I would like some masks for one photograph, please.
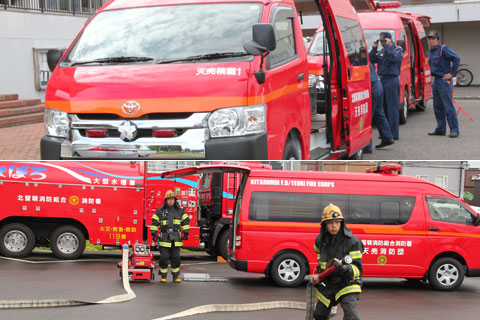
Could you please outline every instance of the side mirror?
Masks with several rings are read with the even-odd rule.
[[[269,52],[275,50],[276,46],[276,39],[273,27],[273,25],[269,24],[254,24],[252,28],[253,34],[253,40],[249,40],[243,43],[243,47],[248,54],[255,56],[261,56],[261,63],[259,72],[253,72],[259,84],[263,84],[265,81],[265,72],[263,69],[263,65],[265,57]]]
[[[47,53],[47,63],[49,68],[52,73],[60,60],[63,55],[65,51],[65,49],[49,49]]]
[[[254,24],[252,28],[253,34],[253,40],[246,41],[243,45],[244,49],[250,54],[256,56],[260,55],[267,52],[273,51],[276,47],[276,40],[273,25],[265,23],[267,24]]]

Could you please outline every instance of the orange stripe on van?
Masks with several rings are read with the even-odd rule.
[[[444,236],[463,237],[476,238],[480,238],[480,235],[478,234],[461,233],[447,232],[439,232],[437,233],[431,232],[430,231],[429,236],[438,236],[436,235]]]
[[[356,66],[352,68],[352,72],[351,79],[347,81],[352,81],[369,80],[369,78],[367,78],[367,72],[368,74],[370,70],[369,65],[365,65],[367,66]]]
[[[70,101],[65,101],[47,100],[45,103],[46,108],[57,109],[69,113],[111,113],[119,115],[126,118],[136,118],[145,114],[165,112],[210,112],[222,108],[251,105],[266,103],[297,91],[308,89],[308,80],[301,83],[297,83],[283,87],[269,93],[264,96],[256,96],[249,99],[246,97],[193,97],[171,98],[139,99],[132,98],[128,99],[102,100]],[[137,114],[129,116],[122,112],[122,105],[129,100],[133,100],[137,102],[141,105],[141,110]]]

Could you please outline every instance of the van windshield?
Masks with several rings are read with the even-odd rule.
[[[392,40],[395,44],[396,38],[396,34],[394,30],[378,29],[363,29],[368,50],[370,51],[373,46],[374,41],[378,40],[381,32],[389,32],[392,36]],[[381,44],[379,44],[378,50],[381,50]]]
[[[244,41],[252,39],[252,25],[261,21],[262,5],[257,3],[229,3],[227,4],[201,4],[166,6],[133,8],[100,12],[86,27],[64,61],[72,64],[103,63],[147,62],[152,63],[208,55],[207,60],[229,57],[243,56],[248,55],[243,48]]]
[[[308,52],[309,57],[310,56],[317,56],[324,55],[324,32],[322,31],[323,32],[318,32],[315,36]],[[328,55],[328,45],[327,45],[325,54]]]

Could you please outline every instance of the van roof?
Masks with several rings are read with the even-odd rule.
[[[175,5],[189,4],[210,3],[229,3],[227,2],[236,3],[242,2],[249,3],[255,2],[258,3],[264,3],[279,2],[279,0],[215,0],[211,0],[207,1],[203,0],[112,0],[102,7],[99,11],[108,10],[112,10],[129,8],[144,7],[154,6]],[[282,0],[283,3],[293,3],[293,0]]]
[[[251,178],[281,178],[304,179],[320,179],[324,180],[328,179],[335,180],[377,181],[401,182],[422,184],[426,184],[430,186],[443,191],[456,198],[458,197],[447,190],[446,190],[426,180],[410,176],[374,173],[348,173],[342,172],[320,171],[300,171],[278,170],[251,170],[249,176]]]
[[[373,12],[366,12],[358,13],[362,28],[367,29],[399,29],[402,25],[400,17],[401,13],[392,11],[377,11]]]

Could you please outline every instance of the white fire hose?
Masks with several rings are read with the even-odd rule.
[[[72,306],[96,304],[118,303],[134,299],[136,296],[130,287],[128,275],[128,254],[129,252],[128,245],[124,245],[122,252],[122,274],[123,286],[126,292],[125,294],[113,296],[99,301],[90,301],[66,299],[52,299],[30,300],[0,300],[0,309],[29,308],[42,308],[49,307]]]

